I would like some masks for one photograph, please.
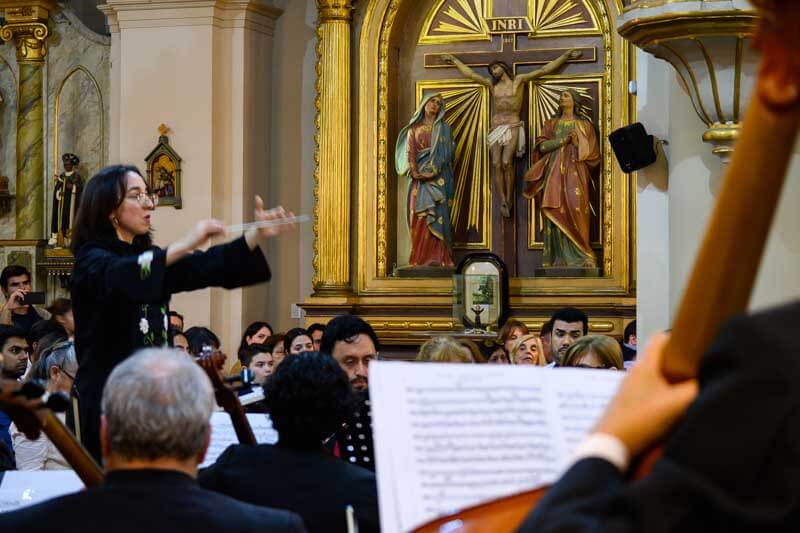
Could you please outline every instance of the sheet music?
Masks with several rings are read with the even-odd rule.
[[[0,513],[11,511],[47,500],[56,497],[80,491],[84,488],[84,484],[73,470],[57,470],[55,471],[10,471],[3,473],[0,485]]]
[[[211,419],[211,440],[206,457],[200,468],[208,467],[215,462],[228,446],[239,443],[230,416],[224,412],[213,412]],[[273,428],[268,414],[248,413],[247,417],[257,442],[267,444],[275,444],[278,439],[278,434]]]
[[[625,373],[610,371],[493,365],[473,365],[379,362],[369,365],[382,532],[387,533],[406,531],[436,517],[479,503],[551,483],[558,477],[569,461],[574,448],[592,427]]]

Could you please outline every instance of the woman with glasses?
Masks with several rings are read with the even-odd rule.
[[[49,439],[43,433],[35,440],[29,439],[12,424],[10,430],[18,470],[63,470],[71,468],[67,462]],[[47,392],[52,393],[60,392],[70,394],[78,367],[75,351],[72,342],[66,341],[49,348],[42,354],[42,358],[37,365],[41,365],[43,372],[47,377]],[[56,413],[63,423],[66,417],[66,413]]]
[[[139,348],[167,345],[169,303],[171,294],[214,286],[232,289],[266,281],[270,278],[269,268],[260,247],[265,239],[291,228],[287,225],[248,230],[242,237],[228,243],[210,247],[206,252],[199,251],[211,238],[225,236],[224,224],[217,220],[201,220],[185,237],[162,249],[152,244],[152,217],[158,198],[151,192],[137,167],[118,165],[104,168],[86,184],[76,218],[72,244],[75,261],[70,283],[75,325],[75,347],[80,367],[75,383],[80,400],[81,440],[93,456],[100,458],[99,435],[101,393],[112,368]],[[282,219],[290,215],[280,208],[266,213],[260,198],[255,198],[255,216],[257,221]]]

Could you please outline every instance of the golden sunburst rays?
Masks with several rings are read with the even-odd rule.
[[[486,154],[486,134],[488,115],[488,105],[487,90],[482,87],[471,87],[469,88],[446,89],[439,92],[445,100],[446,111],[445,119],[451,127],[454,141],[456,146],[454,157],[454,199],[451,215],[455,231],[459,230],[461,211],[464,207],[468,210],[465,229],[467,232],[472,228],[479,230],[482,199],[482,189],[487,178],[485,170]]]
[[[586,23],[587,21],[582,11],[573,11],[579,4],[577,0],[529,0],[533,5],[533,9],[528,8],[533,14],[533,19],[532,24],[534,33],[542,31],[553,30],[558,30],[567,27]]]
[[[470,35],[475,34],[482,34],[486,31],[484,19],[483,19],[486,0],[455,0],[448,5],[439,24],[433,31],[441,33]]]
[[[592,107],[594,100],[588,88],[584,86],[575,86],[555,84],[546,84],[532,83],[531,98],[533,112],[534,130],[538,136],[546,120],[553,118],[558,113],[559,107],[559,100],[562,92],[569,89],[574,91],[579,95],[580,99],[575,111],[577,115],[593,122],[592,115]]]

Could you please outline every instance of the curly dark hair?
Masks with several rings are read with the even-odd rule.
[[[332,357],[312,352],[304,352],[298,355],[284,359],[264,385],[265,403],[275,429],[278,433],[280,444],[295,448],[318,449],[322,446],[323,440],[332,435],[345,421],[347,416],[355,408],[355,398],[346,375],[339,365]]]

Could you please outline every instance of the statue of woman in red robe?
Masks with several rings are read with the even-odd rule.
[[[592,170],[600,164],[601,158],[595,129],[591,121],[579,115],[579,96],[574,90],[568,89],[561,93],[558,114],[545,122],[541,136],[536,139],[535,152],[538,159],[525,176],[525,197],[537,197],[544,220],[544,238],[543,267],[595,268],[597,261],[590,244],[590,218],[592,210],[590,203],[590,183]]]

